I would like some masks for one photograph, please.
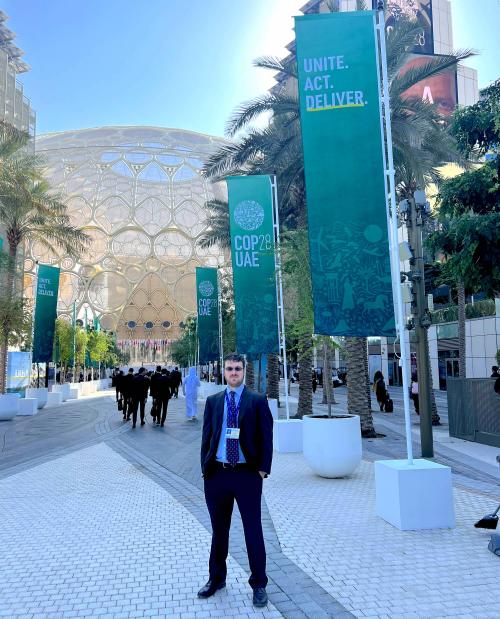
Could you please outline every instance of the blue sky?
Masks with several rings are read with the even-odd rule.
[[[37,111],[37,133],[110,125],[155,125],[188,129],[214,135],[223,135],[225,121],[239,103],[263,92],[273,84],[272,73],[252,68],[252,60],[259,55],[285,55],[284,46],[293,38],[292,17],[306,0],[3,0],[1,9],[9,15],[8,27],[16,33],[16,42],[26,52],[24,58],[33,69],[19,78]],[[472,47],[481,52],[481,56],[467,63],[479,70],[479,84],[483,86],[500,76],[500,46],[498,32],[500,21],[500,0],[452,0],[455,47]]]

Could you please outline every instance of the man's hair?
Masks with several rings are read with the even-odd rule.
[[[493,365],[495,366],[491,366],[493,367],[491,368],[493,372],[497,372],[499,368],[497,367],[499,366]]]
[[[162,374],[165,375],[166,375],[168,371],[167,368],[162,368],[161,371]]]
[[[133,373],[134,371],[134,369],[133,368],[129,368],[128,373]]]
[[[139,374],[143,374],[146,370],[144,367],[140,367],[142,368],[139,368],[138,372]]]
[[[245,358],[243,355],[236,353],[228,353],[224,358],[224,367],[227,361],[239,362],[242,363],[243,368],[245,368]]]
[[[156,371],[159,372],[161,372],[161,366],[159,365],[156,366]]]

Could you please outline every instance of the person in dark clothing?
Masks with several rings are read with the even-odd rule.
[[[174,370],[171,372],[170,376],[172,395],[172,397],[178,398],[178,393],[179,387],[182,382],[182,375],[177,366],[176,366]]]
[[[122,396],[120,389],[121,385],[122,379],[124,375],[123,371],[117,371],[113,378],[115,389],[116,399],[117,403],[118,401]]]
[[[498,366],[494,365],[491,369],[492,369],[492,373],[490,377],[493,378],[500,378],[500,374]]]
[[[150,394],[153,400],[152,404],[151,415],[153,419],[153,422],[158,424],[160,423],[161,405],[158,399],[158,395],[157,386],[158,382],[161,377],[161,366],[157,366],[155,371],[150,378],[151,382],[150,387]]]
[[[161,375],[156,384],[157,393],[156,398],[158,403],[157,414],[157,424],[164,426],[167,414],[168,403],[171,396],[171,383],[168,369],[164,368],[161,371]],[[161,420],[160,417],[160,411],[161,413]]]
[[[132,383],[134,375],[134,371],[133,368],[129,368],[127,375],[123,376],[121,386],[121,391],[123,398],[123,420],[129,420],[132,412]]]
[[[312,376],[312,389],[313,393],[315,393],[317,389],[318,382],[316,373],[313,369]]]
[[[132,428],[136,428],[137,414],[140,405],[140,410],[141,426],[145,425],[145,407],[150,384],[150,380],[146,373],[145,367],[141,367],[138,372],[133,378],[132,383]]]
[[[263,479],[270,473],[273,453],[273,419],[265,396],[247,389],[244,384],[245,357],[235,353],[226,356],[224,360],[224,373],[227,385],[226,389],[207,398],[205,407],[201,451],[201,464],[204,481],[204,491],[212,526],[212,540],[209,564],[209,581],[197,592],[200,598],[209,598],[226,585],[226,563],[228,552],[229,532],[233,507],[236,499],[242,519],[251,574],[249,582],[253,590],[253,604],[259,608],[264,607],[268,600],[266,589],[268,579],[266,573],[266,554],[261,521],[261,500]]]
[[[379,405],[380,411],[383,412],[385,403],[387,399],[387,391],[383,375],[381,371],[376,371],[374,375],[373,390],[375,392],[377,401]]]

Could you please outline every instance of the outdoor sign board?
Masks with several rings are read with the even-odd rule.
[[[386,10],[386,30],[390,31],[401,18],[406,18],[412,21],[416,21],[420,28],[415,38],[415,44],[412,51],[419,54],[434,54],[433,33],[432,6],[432,0],[388,0]]]
[[[228,190],[235,309],[236,317],[236,340],[238,352],[253,357],[260,354],[279,353],[277,305],[273,211],[273,199],[271,181],[269,175],[254,175],[227,178]]]
[[[36,299],[33,342],[33,362],[48,362],[52,361],[54,335],[55,329],[55,322],[57,314],[57,307],[59,280],[60,271],[59,268],[46,265],[39,265],[37,278]]]
[[[394,336],[395,325],[389,253],[381,119],[380,111],[374,10],[329,14],[307,15],[295,18],[300,108],[306,185],[310,255],[314,310],[314,329],[317,334],[354,336]]]
[[[197,325],[199,348],[199,362],[202,364],[217,360],[219,356],[219,322],[218,289],[217,268],[196,267],[197,309]]]
[[[24,391],[29,385],[31,365],[31,352],[20,352],[15,351],[11,352],[8,352],[7,371],[7,393]]]
[[[403,93],[402,97],[412,97],[419,98],[430,103],[436,104],[438,111],[441,115],[448,116],[454,112],[458,102],[456,67],[452,67],[439,74],[427,78],[419,82]],[[402,73],[413,67],[417,67],[423,65],[436,56],[414,56],[403,68]]]

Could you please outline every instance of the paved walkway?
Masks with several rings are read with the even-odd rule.
[[[231,535],[228,587],[209,600],[197,600],[196,591],[205,582],[211,530],[204,501],[198,461],[201,424],[185,422],[182,399],[172,401],[164,430],[150,425],[132,430],[117,413],[111,396],[89,397],[56,409],[43,409],[35,418],[22,418],[0,424],[0,617],[18,618],[113,617],[313,617],[429,618],[434,617],[498,618],[497,597],[500,561],[486,550],[488,535],[473,528],[474,521],[494,508],[499,496],[498,477],[490,462],[496,449],[472,454],[453,444],[456,529],[402,533],[374,515],[375,500],[372,459],[401,456],[405,447],[396,393],[396,414],[375,417],[376,428],[387,437],[364,442],[364,461],[350,480],[325,480],[312,475],[301,454],[275,454],[272,475],[264,484],[264,528],[268,557],[270,605],[263,612],[252,607],[242,526],[236,510]],[[436,455],[446,461],[444,433],[442,443],[436,439]],[[344,395],[335,390],[342,409]]]

